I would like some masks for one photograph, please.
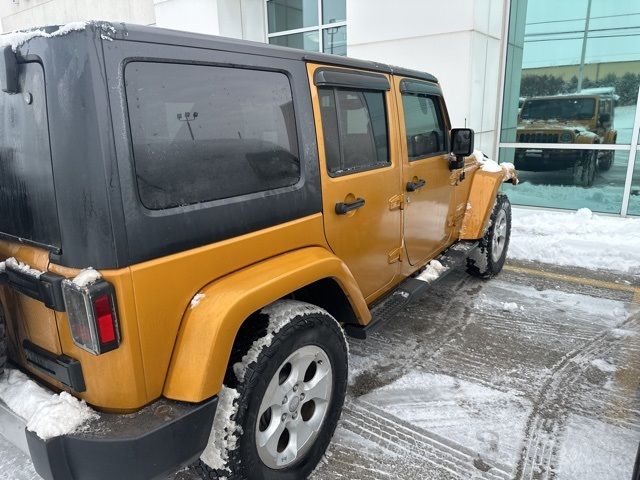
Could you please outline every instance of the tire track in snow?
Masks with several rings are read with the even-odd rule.
[[[560,444],[567,417],[571,409],[569,397],[574,385],[581,381],[584,368],[590,361],[608,354],[621,338],[611,335],[611,330],[606,330],[581,347],[565,355],[562,360],[552,368],[551,376],[545,383],[539,393],[532,412],[527,421],[525,440],[516,469],[515,480],[551,480],[555,478]],[[616,328],[629,327],[637,327],[640,322],[638,318],[632,317],[619,324]]]
[[[480,459],[474,451],[419,427],[404,421],[368,402],[355,400],[345,405],[342,420],[345,427],[364,438],[375,442],[384,448],[401,456],[403,464],[415,465],[419,471],[424,469],[428,464],[445,469],[458,478],[474,478],[492,480],[508,480],[511,476],[511,468],[482,458],[482,463],[487,470],[480,469],[474,465]]]

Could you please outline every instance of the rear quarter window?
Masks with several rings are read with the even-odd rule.
[[[300,163],[291,88],[288,77],[280,72],[214,66],[142,62],[132,62],[127,65],[125,73],[127,98],[138,190],[141,202],[148,209],[162,209],[228,198],[295,185],[300,178]]]

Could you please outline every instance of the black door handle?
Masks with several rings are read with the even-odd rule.
[[[361,208],[365,205],[365,198],[358,198],[351,202],[342,202],[336,203],[335,210],[336,214],[342,215],[354,210]]]
[[[418,179],[417,181],[413,182],[408,182],[406,186],[406,190],[409,192],[413,192],[425,186],[427,182],[423,179]]]

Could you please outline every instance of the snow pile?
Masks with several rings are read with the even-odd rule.
[[[78,287],[85,287],[90,285],[96,282],[102,278],[102,275],[97,271],[91,267],[82,270],[73,280],[73,284]]]
[[[217,407],[209,440],[207,445],[200,458],[211,468],[215,470],[225,470],[229,452],[236,448],[238,439],[243,430],[235,423],[235,417],[238,407],[236,401],[240,394],[233,388],[223,387],[219,395]]]
[[[18,261],[14,257],[10,257],[4,262],[5,268],[9,267],[14,270],[16,270],[36,278],[39,278],[44,272],[37,270],[33,268],[29,265],[25,263]]]
[[[615,365],[613,365],[605,360],[601,359],[596,359],[591,361],[591,365],[592,365],[601,371],[607,373],[612,373],[616,371],[617,369]]]
[[[77,430],[88,421],[98,418],[98,414],[88,407],[84,401],[80,401],[68,393],[53,394],[42,388],[20,371],[13,369],[6,369],[4,375],[0,377],[0,399],[15,413],[26,421],[28,430],[34,432],[41,438],[45,440],[53,437],[71,433]]]
[[[193,309],[197,307],[201,301],[205,296],[205,294],[203,293],[197,293],[192,299],[190,303],[190,308]]]
[[[511,258],[567,266],[573,266],[592,269],[602,269],[640,275],[640,219],[599,216],[586,209],[581,209],[576,212],[551,212],[514,208],[512,218],[512,231],[508,256]]]
[[[47,38],[60,37],[68,34],[74,31],[81,31],[86,30],[87,22],[71,22],[60,27],[55,31],[51,33],[48,33],[42,29],[37,29],[26,31],[16,31],[0,36],[0,47],[11,46],[13,51],[16,52],[19,47],[33,38],[40,37]]]
[[[275,335],[295,317],[304,314],[311,314],[318,313],[327,314],[327,312],[317,307],[303,302],[292,300],[282,300],[269,305],[262,309],[260,313],[268,315],[269,321],[266,335],[255,341],[239,363],[234,364],[233,369],[237,379],[241,382],[244,381],[245,374],[248,366],[257,360],[263,349],[270,346]]]
[[[513,312],[518,310],[518,306],[517,303],[513,302],[502,302],[502,310],[505,311]]]
[[[431,282],[437,279],[443,272],[447,270],[447,267],[443,266],[438,260],[431,260],[427,265],[424,271],[414,278],[427,282]]]

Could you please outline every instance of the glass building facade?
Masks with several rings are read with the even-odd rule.
[[[269,43],[279,45],[319,52],[346,55],[347,36],[346,17],[346,0],[266,0],[267,20],[267,34]]]
[[[511,0],[506,55],[499,151],[500,161],[514,162],[519,171],[521,184],[515,187],[505,187],[513,203],[522,205],[566,209],[588,208],[594,211],[615,214],[640,215],[640,168],[637,151],[639,119],[638,111],[638,94],[640,87],[640,3],[636,0],[567,0],[560,2],[553,0]]]

